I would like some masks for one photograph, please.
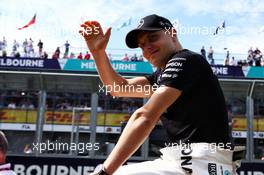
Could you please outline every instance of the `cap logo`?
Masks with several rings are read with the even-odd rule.
[[[164,23],[161,21],[158,23],[162,26],[164,26]]]
[[[165,23],[167,26],[171,26],[171,24],[167,22]]]
[[[137,28],[141,28],[142,27],[144,23],[144,19],[141,19]]]
[[[172,27],[170,23],[161,21],[158,23],[163,27],[170,27],[168,28]]]

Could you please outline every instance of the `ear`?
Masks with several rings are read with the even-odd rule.
[[[173,30],[172,35],[174,37],[178,36],[177,35],[177,31],[173,26],[172,32]]]
[[[177,32],[175,28],[173,26],[171,33],[171,35],[173,42],[176,42],[177,40]]]

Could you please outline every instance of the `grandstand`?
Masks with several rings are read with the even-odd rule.
[[[113,98],[99,87],[103,86],[96,72],[93,60],[61,59],[41,59],[41,64],[38,58],[22,58],[0,57],[0,129],[5,132],[10,143],[10,148],[8,154],[8,161],[12,163],[15,171],[21,174],[49,174],[53,175],[62,174],[84,174],[92,171],[97,164],[104,161],[119,137],[123,125],[128,119],[132,112],[146,102],[146,99]],[[226,98],[227,108],[229,112],[230,126],[235,145],[241,145],[246,146],[247,155],[239,171],[240,175],[257,172],[264,174],[263,164],[264,154],[264,67],[244,67],[234,66],[212,65],[213,72],[218,76]],[[129,161],[130,162],[155,159],[159,154],[158,149],[163,147],[166,135],[161,126],[157,125],[151,135]],[[124,62],[115,60],[111,62],[119,73],[127,77],[152,74],[153,68],[146,62]]]

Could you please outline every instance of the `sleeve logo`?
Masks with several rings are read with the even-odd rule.
[[[208,163],[208,171],[209,175],[217,175],[217,165],[214,163]]]

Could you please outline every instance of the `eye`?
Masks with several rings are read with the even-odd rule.
[[[139,43],[138,46],[139,47],[142,49],[144,48],[145,44],[143,43]]]
[[[153,35],[149,35],[148,40],[149,38],[149,42],[154,42],[158,40],[159,38],[160,37],[156,34],[151,34]]]

